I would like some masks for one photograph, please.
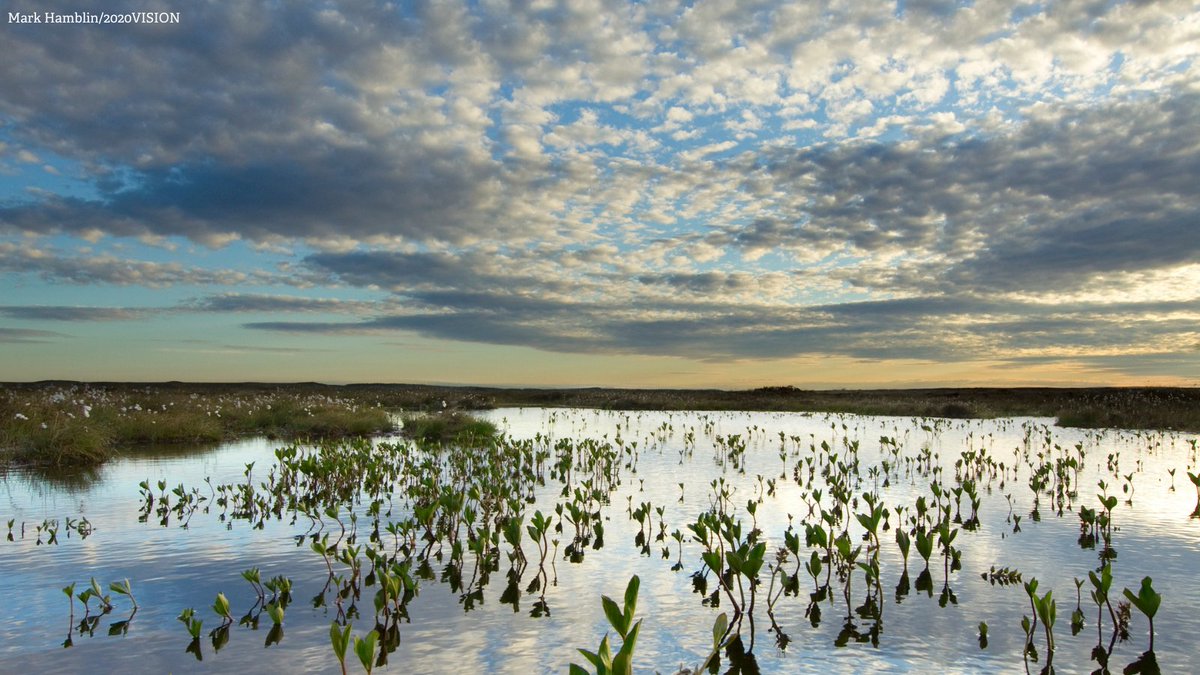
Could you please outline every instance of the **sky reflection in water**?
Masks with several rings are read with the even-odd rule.
[[[588,550],[583,564],[556,561],[557,584],[546,591],[549,617],[531,618],[534,598],[523,592],[517,610],[498,601],[504,586],[504,562],[473,611],[466,612],[448,585],[426,581],[408,609],[413,622],[401,626],[401,645],[389,660],[407,672],[563,672],[580,647],[594,649],[607,627],[599,603],[601,593],[618,597],[632,573],[643,577],[638,616],[645,619],[636,654],[636,669],[666,672],[702,661],[716,610],[702,606],[689,575],[701,566],[697,544],[684,545],[685,569],[673,573],[676,547],[668,536],[672,558],[662,560],[659,542],[651,542],[652,556],[641,556],[633,542],[639,526],[626,515],[627,499],[665,507],[667,531],[686,528],[710,504],[709,482],[720,475],[737,487],[733,501],[746,521],[745,502],[759,493],[758,481],[787,473],[757,512],[771,561],[792,515],[797,528],[808,510],[790,469],[824,441],[839,449],[845,437],[860,442],[862,492],[873,487],[866,469],[879,463],[879,436],[895,437],[909,457],[928,444],[952,483],[955,460],[965,448],[983,448],[1010,465],[1031,424],[1036,451],[1047,433],[1062,448],[1083,443],[1087,457],[1079,479],[1079,504],[1096,506],[1096,482],[1103,476],[1122,501],[1116,509],[1114,596],[1150,574],[1164,601],[1155,622],[1157,659],[1166,672],[1188,667],[1195,656],[1193,636],[1200,633],[1200,592],[1192,581],[1200,564],[1200,522],[1189,517],[1197,496],[1185,473],[1198,465],[1186,435],[1082,431],[1049,427],[1050,420],[954,421],[931,434],[914,419],[782,413],[615,413],[581,410],[509,409],[486,413],[514,438],[542,436],[639,440],[637,474],[625,475],[606,512],[604,549]],[[9,618],[0,629],[0,671],[11,672],[34,662],[44,672],[77,672],[95,663],[136,672],[241,672],[250,663],[258,672],[333,671],[337,666],[326,636],[332,610],[312,608],[309,599],[325,584],[324,562],[292,537],[307,530],[308,521],[267,523],[263,531],[198,512],[186,528],[138,522],[140,480],[201,488],[241,480],[249,461],[258,480],[267,475],[277,443],[258,438],[195,451],[131,454],[79,482],[10,472],[0,488],[0,517],[16,519],[15,542],[0,542],[0,584]],[[938,550],[931,559],[933,597],[913,590],[898,602],[895,590],[902,565],[892,529],[884,534],[881,561],[884,606],[878,647],[860,643],[834,648],[846,609],[838,591],[815,629],[804,615],[807,598],[782,598],[775,617],[791,640],[785,652],[776,648],[764,610],[756,619],[756,654],[763,671],[924,671],[949,667],[966,671],[1021,670],[1024,638],[1019,620],[1031,611],[1023,588],[990,586],[979,577],[991,567],[1015,567],[1058,599],[1056,668],[1060,672],[1091,671],[1090,651],[1096,642],[1095,607],[1082,589],[1087,624],[1080,636],[1070,636],[1070,614],[1076,605],[1073,577],[1083,578],[1100,563],[1095,550],[1080,549],[1077,515],[1056,516],[1043,496],[1040,522],[1032,522],[1027,468],[1016,479],[981,487],[980,530],[959,533],[963,567],[949,581],[959,603],[938,607],[943,578]],[[206,635],[218,622],[210,607],[217,592],[227,594],[237,616],[254,602],[240,571],[251,567],[293,578],[295,599],[286,616],[284,641],[263,651],[269,619],[256,631],[234,625],[227,646],[214,654]],[[69,627],[67,600],[59,589],[94,576],[104,585],[128,577],[141,607],[124,636],[108,636],[109,627],[129,614],[128,600],[114,597],[115,612],[102,618],[93,636],[74,634],[72,649],[61,648]],[[96,529],[87,539],[61,534],[58,546],[34,545],[33,528],[44,519],[86,516]],[[712,438],[732,433],[749,438],[745,475],[717,464]],[[903,473],[882,490],[884,505],[909,504],[929,492],[928,478]],[[1135,608],[1129,641],[1117,644],[1111,663],[1118,671],[1147,648],[1147,625]],[[205,619],[204,662],[184,653],[189,637],[174,618],[187,606]],[[1119,475],[1136,471],[1132,508],[1105,466],[1108,453],[1120,453]],[[779,432],[803,439],[799,455],[789,455],[786,470],[778,455]],[[553,512],[560,486],[552,480],[528,509]],[[695,429],[697,445],[691,457],[681,460],[684,432]],[[989,623],[989,647],[978,648],[976,625]],[[1005,495],[1012,495],[1012,514],[1021,516],[1021,531],[1014,534]],[[922,564],[914,549],[908,564],[914,582]],[[862,572],[854,581],[855,602],[862,602]],[[801,571],[801,586],[807,594],[812,581]],[[360,604],[369,615],[371,587]],[[1045,659],[1041,629],[1036,642]]]

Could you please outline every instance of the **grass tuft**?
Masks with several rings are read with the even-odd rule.
[[[498,432],[496,426],[488,421],[479,419],[460,412],[445,412],[413,416],[405,418],[402,433],[408,437],[421,442],[438,443],[452,443],[472,445],[481,445],[491,441]]]

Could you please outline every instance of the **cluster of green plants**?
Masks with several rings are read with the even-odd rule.
[[[1109,664],[1116,642],[1128,640],[1130,636],[1131,607],[1135,607],[1147,618],[1149,626],[1149,649],[1123,670],[1128,673],[1159,673],[1154,646],[1154,619],[1162,600],[1161,595],[1153,589],[1151,576],[1143,577],[1137,594],[1128,588],[1122,590],[1127,601],[1119,600],[1115,610],[1111,598],[1113,579],[1111,563],[1105,563],[1096,571],[1088,570],[1087,579],[1091,584],[1090,597],[1097,609],[1097,642],[1090,655],[1098,665],[1097,672],[1109,672]],[[1045,638],[1046,659],[1041,672],[1052,673],[1056,644],[1054,630],[1057,620],[1057,602],[1053,597],[1053,590],[1038,594],[1038,581],[1035,577],[1023,585],[1029,600],[1031,614],[1022,616],[1020,624],[1025,636],[1024,654],[1027,671],[1030,661],[1037,662],[1039,658],[1035,637],[1040,622]],[[1077,604],[1071,615],[1071,635],[1078,635],[1085,627],[1086,615],[1082,605],[1082,587],[1085,581],[1076,577]],[[1109,639],[1106,645],[1104,638],[1104,618],[1106,611],[1110,621]],[[986,627],[982,627],[981,645],[986,647]]]
[[[265,648],[278,643],[284,638],[283,624],[286,610],[292,599],[292,580],[280,574],[263,582],[259,568],[255,567],[243,571],[240,576],[250,584],[256,600],[236,624],[257,631],[263,612],[272,622],[264,642]],[[218,652],[229,643],[230,631],[235,622],[231,604],[224,592],[218,592],[211,608],[220,622],[208,635],[214,652]],[[182,623],[191,639],[185,651],[199,660],[203,660],[203,650],[201,640],[203,633],[203,618],[198,616],[194,608],[189,607],[182,610],[177,620]],[[268,590],[272,594],[267,597]]]
[[[260,528],[272,520],[307,528],[295,540],[320,558],[327,573],[311,604],[332,611],[331,647],[344,672],[351,645],[366,670],[385,665],[400,643],[400,629],[424,583],[447,583],[466,612],[480,604],[493,578],[503,585],[498,600],[518,613],[525,598],[531,618],[551,615],[547,589],[557,583],[557,563],[585,564],[588,552],[605,546],[605,521],[614,515],[611,497],[621,484],[639,486],[638,459],[683,438],[680,462],[690,459],[699,435],[711,440],[714,464],[723,474],[710,482],[706,510],[676,517],[670,504],[627,498],[634,550],[646,557],[659,556],[674,572],[689,571],[700,605],[718,613],[711,653],[697,669],[713,670],[724,657],[742,672],[754,672],[757,626],[768,626],[777,648],[786,649],[791,639],[777,618],[783,603],[799,602],[814,629],[832,612],[840,612],[841,629],[833,644],[881,643],[887,578],[897,603],[916,591],[944,607],[957,604],[956,575],[970,565],[1000,594],[1024,585],[1031,613],[1022,617],[1026,661],[1038,661],[1037,628],[1043,636],[1047,670],[1054,660],[1057,601],[1050,590],[1039,594],[1039,582],[993,560],[966,560],[964,540],[995,524],[980,521],[983,495],[1003,493],[1011,506],[1003,527],[1019,534],[1021,514],[1013,513],[1011,491],[1028,488],[1032,494],[1030,518],[1079,516],[1083,549],[1100,547],[1098,570],[1089,571],[1100,639],[1092,659],[1106,669],[1116,640],[1129,639],[1131,606],[1150,621],[1150,648],[1137,663],[1154,664],[1153,619],[1161,601],[1148,576],[1137,593],[1125,588],[1126,605],[1110,599],[1121,504],[1110,489],[1119,483],[1131,506],[1134,475],[1111,455],[1103,465],[1113,483],[1100,479],[1095,503],[1081,496],[1079,471],[1088,454],[1083,444],[1060,446],[1046,426],[1024,421],[1024,442],[1009,455],[994,452],[987,439],[969,436],[966,449],[945,456],[937,437],[954,422],[939,418],[919,419],[916,433],[879,438],[877,460],[869,461],[845,420],[829,417],[829,437],[769,435],[757,426],[729,435],[701,415],[699,424],[677,430],[668,422],[639,439],[621,436],[633,428],[628,416],[604,439],[557,438],[550,433],[519,440],[461,418],[449,435],[416,419],[406,423],[410,440],[376,443],[356,438],[279,447],[269,468],[247,464],[241,481],[195,486],[141,483],[142,521],[186,527],[198,515]],[[640,579],[631,579],[622,604],[604,596],[600,604],[621,645],[605,637],[595,651],[580,650],[595,673],[630,673],[642,621],[633,622]],[[238,624],[255,625],[263,611],[274,621],[268,645],[283,639],[282,623],[292,589],[282,576],[263,582],[255,568],[243,574],[258,600]],[[802,495],[783,531],[764,532],[758,516],[787,481]],[[745,473],[756,447],[778,451],[778,474],[756,476],[749,495],[735,491],[724,475]],[[212,609],[222,624],[209,634],[216,651],[227,641],[234,614],[220,593]],[[190,607],[179,616],[192,640],[188,650],[199,658],[203,619]],[[919,488],[912,502],[889,500],[885,488],[900,481]],[[1077,608],[1072,614],[1072,633],[1077,636],[1086,622],[1077,578]],[[555,494],[553,507],[533,508],[540,494]],[[901,563],[889,569],[883,551],[893,546]],[[449,412],[422,417],[430,423],[462,417]],[[1109,617],[1108,645],[1100,623],[1105,609]],[[980,626],[980,646],[987,648],[987,623]],[[352,640],[352,625],[368,629]],[[1200,479],[1188,472],[1199,493]]]
[[[309,531],[297,537],[322,559],[329,575],[311,604],[333,609],[341,632],[372,608],[371,653],[380,666],[399,644],[400,624],[408,619],[408,604],[419,592],[421,582],[437,578],[433,565],[443,566],[441,580],[451,583],[467,610],[482,599],[482,589],[508,559],[508,586],[501,601],[519,607],[522,577],[537,563],[525,592],[537,595],[532,614],[549,614],[544,588],[550,584],[551,537],[561,532],[561,519],[537,511],[527,515],[525,495],[545,479],[547,452],[535,453],[531,443],[501,442],[492,436],[458,435],[454,444],[422,439],[412,443],[378,443],[350,439],[313,446],[293,445],[275,450],[277,462],[260,481],[253,464],[247,464],[243,482],[187,488],[183,484],[169,489],[165,481],[142,481],[142,520],[186,526],[196,514],[214,513],[222,522],[247,521],[261,529],[269,519],[310,523]],[[561,465],[595,468],[590,455]],[[199,636],[198,617],[189,614],[184,623]],[[583,451],[563,445],[563,453],[595,452],[599,446],[589,444]],[[260,593],[261,607],[271,614],[275,606]],[[334,637],[332,647],[344,655],[345,640]],[[513,546],[505,557],[500,550],[502,540]],[[526,548],[532,544],[536,558],[527,557]]]
[[[24,541],[27,535],[35,540],[35,545],[56,545],[60,543],[60,533],[65,533],[65,538],[69,539],[74,536],[84,540],[94,532],[93,523],[85,516],[75,518],[68,516],[61,521],[57,518],[46,518],[40,523],[27,523],[22,521],[18,529],[16,519],[8,519],[7,526],[6,540],[10,542]]]
[[[111,593],[105,593],[100,584],[92,576],[87,587],[76,594],[76,583],[72,583],[61,590],[67,596],[70,607],[69,622],[70,627],[62,646],[67,649],[73,645],[73,634],[76,630],[81,635],[93,636],[101,617],[113,612],[112,592],[128,598],[131,604],[130,614],[124,619],[110,623],[108,635],[123,635],[127,633],[130,625],[139,608],[128,579],[110,583],[108,589]],[[84,607],[84,614],[79,623],[75,624],[75,605],[76,599]],[[96,601],[94,614],[92,600]]]

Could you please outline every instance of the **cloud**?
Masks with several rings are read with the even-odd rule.
[[[1060,359],[1076,360],[1097,355],[1153,349],[1177,349],[1196,341],[1195,318],[1200,315],[1200,302],[1128,303],[1099,313],[1097,305],[1048,306],[960,297],[931,297],[799,307],[645,300],[629,305],[614,303],[560,303],[528,299],[520,303],[502,295],[446,295],[437,313],[415,311],[352,322],[259,322],[244,324],[248,329],[309,334],[380,334],[410,332],[437,339],[525,346],[567,353],[653,354],[717,361],[815,356],[844,356],[863,359],[978,360],[1021,360],[1038,351],[1056,352]]]
[[[183,304],[181,308],[193,311],[221,313],[308,313],[321,312],[344,313],[363,313],[380,309],[379,303],[360,301],[353,301],[330,298],[233,293],[217,295],[194,299]]]
[[[59,338],[65,338],[70,336],[51,331],[0,327],[0,343],[36,343],[51,342]]]
[[[231,269],[206,269],[173,262],[166,263],[135,260],[109,254],[87,255],[64,255],[55,249],[35,246],[25,243],[17,244],[0,241],[0,273],[12,275],[32,274],[50,283],[85,285],[96,284],[109,284],[119,286],[142,286],[157,288],[179,285],[212,285],[221,286],[287,284],[298,283],[297,278],[255,270],[245,271]]]
[[[1004,134],[961,136],[895,143],[870,143],[776,151],[747,160],[738,156],[718,171],[740,172],[767,187],[759,217],[746,225],[726,226],[717,232],[719,243],[741,247],[751,255],[775,249],[829,251],[843,247],[866,262],[858,269],[838,273],[864,288],[931,292],[1047,291],[1082,286],[1098,275],[1173,267],[1200,258],[1200,240],[1193,234],[1200,201],[1190,182],[1200,174],[1200,97],[1182,94],[1172,98],[1139,101],[1086,110],[1067,108],[1050,111]],[[893,267],[892,253],[913,264],[911,269]],[[884,270],[869,264],[874,256],[888,261]]]
[[[25,305],[23,306],[0,306],[0,315],[15,319],[35,321],[92,322],[119,321],[129,321],[144,318],[157,310],[141,308],[90,307],[72,306],[53,306]]]
[[[1038,349],[1100,368],[1112,352],[1178,354],[1195,341],[1200,165],[1200,100],[1194,2],[967,3],[929,0],[892,4],[739,2],[407,3],[360,2],[305,7],[241,0],[190,7],[183,23],[103,33],[8,25],[0,27],[10,58],[1,63],[0,274],[11,283],[201,288],[175,312],[341,315],[342,320],[251,322],[250,330],[317,334],[409,332],[437,338],[585,353],[656,354],[727,360],[829,355],[876,359],[1028,359]],[[29,321],[137,320],[153,312],[118,307],[69,308],[33,299],[0,312]],[[222,292],[247,286],[305,288],[305,295]],[[130,238],[163,246],[153,253],[122,247]],[[212,248],[201,263],[185,239]]]
[[[603,157],[570,157],[580,147],[635,148],[650,155],[641,164],[668,170],[733,147],[781,118],[791,125],[792,101],[814,101],[826,109],[817,126],[848,133],[875,108],[893,108],[915,124],[946,113],[938,108],[953,80],[959,98],[1009,96],[1020,106],[1035,92],[1053,90],[1067,99],[1121,79],[1110,65],[1117,53],[1139,83],[1160,82],[1195,56],[1184,26],[1163,21],[1167,7],[1070,5],[1026,14],[934,2],[913,4],[897,15],[891,7],[706,3],[660,14],[634,4],[586,3],[550,8],[489,2],[470,7],[420,3],[400,10],[372,2],[306,10],[250,1],[190,8],[187,22],[81,41],[66,31],[5,27],[13,59],[0,70],[0,86],[12,94],[0,103],[21,157],[53,154],[80,164],[82,176],[99,194],[93,198],[52,194],[0,208],[0,224],[14,231],[79,233],[96,228],[121,236],[183,236],[215,247],[236,238],[262,241],[280,237],[313,240],[390,238],[459,244],[492,238],[527,242],[557,232],[556,206],[585,196],[592,177],[555,172],[556,164],[583,162],[603,171]],[[656,148],[635,116],[609,115],[621,107],[650,109],[667,122],[663,134],[702,118],[712,134],[691,149]],[[1010,93],[959,69],[1021,83]],[[582,106],[579,118],[560,125],[561,104]],[[1194,9],[1176,1],[1176,17]],[[535,173],[520,158],[538,160]],[[977,118],[969,107],[959,117]]]
[[[181,347],[177,346],[157,347],[156,351],[169,353],[190,354],[196,354],[216,356],[242,355],[246,354],[276,356],[292,356],[309,353],[325,353],[333,351],[329,349],[298,347],[279,347],[248,345],[220,344],[209,346]]]

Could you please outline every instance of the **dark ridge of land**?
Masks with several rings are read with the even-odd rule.
[[[733,410],[823,412],[925,417],[984,418],[1015,416],[1054,417],[1061,426],[1092,428],[1164,429],[1200,432],[1200,388],[1158,387],[1098,387],[1076,388],[1035,387],[806,390],[790,386],[778,386],[744,390],[693,389],[515,388],[398,384],[365,384],[331,385],[310,382],[290,384],[252,383],[134,383],[49,381],[45,382],[0,384],[0,388],[15,392],[43,390],[56,387],[92,387],[120,393],[142,392],[196,394],[201,396],[266,395],[325,395],[395,410],[475,410],[513,406],[534,406],[592,408],[615,410]]]

